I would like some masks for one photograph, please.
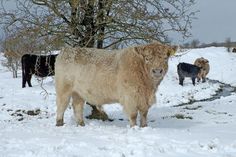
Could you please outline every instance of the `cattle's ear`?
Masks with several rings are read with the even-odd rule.
[[[175,55],[176,52],[179,48],[179,46],[171,46],[171,47],[167,53],[168,58],[169,57]]]
[[[135,53],[142,57],[145,57],[144,51],[144,47],[140,46],[136,46],[138,47],[134,47],[134,49]]]

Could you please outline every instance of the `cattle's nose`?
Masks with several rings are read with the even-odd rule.
[[[152,72],[155,74],[159,74],[163,73],[163,69],[152,69]]]

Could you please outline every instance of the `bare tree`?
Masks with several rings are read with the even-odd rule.
[[[17,78],[18,77],[17,73],[19,69],[20,63],[20,61],[18,57],[18,53],[13,51],[7,50],[4,52],[4,54],[7,59],[7,61],[2,64],[7,67],[11,72],[12,70],[13,78]]]
[[[225,46],[226,46],[228,52],[231,52],[231,48],[232,46],[231,42],[231,38],[226,38],[225,42]]]
[[[59,41],[54,37],[49,36],[45,36],[42,38],[38,38],[37,35],[38,31],[36,30],[32,31],[28,31],[28,29],[23,28],[19,30],[12,30],[10,34],[6,32],[5,34],[5,38],[1,40],[1,47],[3,51],[4,55],[7,59],[7,61],[4,65],[9,68],[9,70],[13,72],[13,78],[17,78],[17,71],[19,68],[20,62],[21,56],[27,53],[29,54],[36,53],[40,54],[44,52],[48,52],[48,49],[54,49],[54,50],[62,45],[61,41]]]
[[[16,6],[16,10],[8,10],[5,8],[6,2],[1,0],[0,16],[2,25],[3,23],[9,31],[13,29],[22,28],[28,29],[28,31],[38,31],[38,38],[45,36],[56,36],[65,42],[73,46],[105,48],[110,47],[116,44],[138,43],[156,40],[163,41],[165,42],[168,38],[168,32],[178,32],[184,36],[182,37],[188,37],[190,34],[191,23],[194,17],[196,12],[190,10],[191,6],[195,4],[194,0],[129,0],[121,0],[117,1],[107,0],[62,0],[58,1],[54,0],[22,0],[14,1]]]
[[[3,50],[4,56],[5,56],[7,60],[3,63],[4,67],[5,65],[11,72],[12,70],[13,78],[17,78],[17,72],[19,68],[20,64],[20,59],[21,55],[20,51],[16,51],[18,50],[19,42],[20,44],[19,40],[18,40],[14,38],[7,37],[1,41],[1,47]]]
[[[197,48],[199,46],[200,42],[198,39],[194,39],[193,41],[192,39],[191,46],[193,48]]]
[[[105,48],[124,47],[130,44],[136,43],[137,44],[156,40],[164,42],[168,42],[168,34],[171,32],[177,32],[184,37],[189,37],[190,33],[191,23],[195,16],[196,11],[191,11],[191,6],[195,4],[195,0],[20,0],[14,1],[15,5],[15,9],[11,10],[7,10],[5,7],[7,2],[5,0],[1,0],[0,17],[1,20],[0,24],[3,24],[8,32],[12,32],[12,30],[26,30],[30,34],[36,35],[36,41],[41,41],[48,38],[51,39],[55,38],[72,46],[89,47]],[[51,49],[51,42],[46,42],[44,49]]]
[[[183,44],[183,47],[186,48],[190,48],[190,45],[192,45],[188,42],[187,42]]]

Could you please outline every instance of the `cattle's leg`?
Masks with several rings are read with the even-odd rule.
[[[202,81],[203,83],[206,82],[206,75],[207,75],[205,71],[204,72],[202,76]]]
[[[140,115],[140,127],[146,127],[147,125],[147,119],[148,109],[143,110],[139,111]]]
[[[200,82],[201,79],[198,75],[197,80],[197,82]]]
[[[183,86],[184,77],[179,77],[179,84]]]
[[[138,113],[138,111],[135,106],[130,104],[130,106],[125,105],[124,108],[125,111],[129,118],[130,126],[132,127],[136,125],[137,125],[136,121]]]
[[[195,79],[197,78],[193,77],[192,78],[192,83],[195,87]]]
[[[25,88],[26,86],[26,77],[23,73],[22,75],[22,88]]]
[[[70,90],[60,90],[60,92],[57,88],[57,95],[56,99],[57,107],[57,113],[56,122],[56,126],[62,126],[64,123],[64,113],[66,109],[68,106],[70,98],[70,94],[72,94],[68,91]],[[65,87],[64,89],[66,89]]]
[[[33,87],[32,86],[31,82],[32,74],[27,74],[26,76],[26,80],[28,84],[29,87]]]
[[[129,118],[130,126],[133,127],[137,125],[136,121],[138,112],[134,112],[129,114]]]
[[[92,107],[92,111],[91,115],[90,115],[86,118],[92,119],[96,119],[103,120],[104,121],[109,119],[107,114],[103,111],[102,110],[98,110],[96,106],[95,105],[91,105],[91,104],[87,102],[87,104],[91,106]]]
[[[84,125],[83,114],[83,108],[85,101],[76,93],[72,93],[72,97],[73,101],[72,104],[73,108],[76,121],[77,125],[84,126],[85,124]]]
[[[202,81],[203,83],[206,82],[206,77],[202,77]]]
[[[200,82],[201,79],[203,74],[202,75],[202,71],[201,69],[197,76],[197,82]]]

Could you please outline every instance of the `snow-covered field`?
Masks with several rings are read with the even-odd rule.
[[[211,70],[207,78],[236,86],[236,54],[228,53],[225,48],[217,48],[211,47],[209,48],[191,50],[184,52],[182,56],[178,56],[172,57],[169,61],[169,71],[161,84],[157,93],[157,103],[149,110],[148,119],[148,127],[144,128],[135,127],[130,129],[127,117],[122,113],[122,108],[119,104],[105,105],[104,108],[110,118],[115,120],[110,122],[106,122],[95,120],[85,119],[86,127],[76,127],[72,109],[68,108],[65,114],[65,125],[62,127],[55,127],[55,113],[56,109],[54,83],[52,78],[48,78],[43,81],[43,87],[47,90],[45,91],[40,87],[40,83],[34,78],[32,82],[33,88],[21,88],[21,77],[13,80],[11,72],[0,64],[0,157],[30,157],[37,156],[42,157],[46,156],[53,157],[115,157],[157,157],[155,156],[167,157],[236,157],[236,93],[213,101],[197,102],[189,105],[177,106],[180,104],[212,97],[220,87],[220,84],[209,81],[205,83],[198,83],[193,87],[190,79],[186,78],[183,87],[179,85],[176,70],[176,65],[180,62],[184,62],[193,63],[196,58],[201,57],[205,57],[210,61]],[[90,114],[90,109],[87,105],[84,112],[85,116]],[[4,58],[1,53],[0,58],[0,63],[4,62]]]

